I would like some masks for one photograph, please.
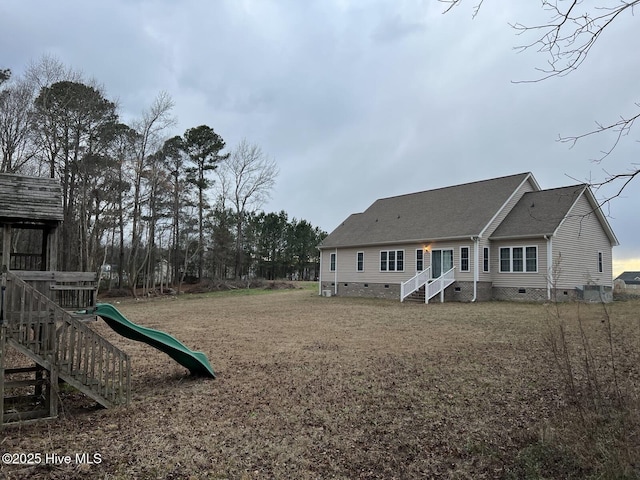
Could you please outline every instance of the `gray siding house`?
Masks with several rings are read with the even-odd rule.
[[[612,248],[619,244],[589,187],[585,184],[542,190],[531,173],[513,175],[377,200],[364,212],[351,215],[321,243],[320,294],[331,295],[381,297],[402,300],[411,296],[427,303],[433,299],[465,301],[506,300],[529,300],[610,299],[612,288]]]

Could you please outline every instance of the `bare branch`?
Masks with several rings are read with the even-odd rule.
[[[634,15],[636,6],[640,5],[640,0],[617,0],[610,6],[598,6],[579,0],[541,0],[542,9],[549,13],[549,21],[538,25],[526,25],[522,23],[510,24],[519,35],[535,33],[533,41],[514,47],[519,52],[535,49],[540,53],[547,54],[547,68],[535,68],[541,74],[537,79],[513,81],[513,83],[532,83],[544,81],[552,77],[563,77],[578,69],[588,57],[592,49],[605,31],[609,31],[612,24],[624,14],[628,13]],[[601,133],[610,132],[615,134],[613,141],[608,148],[600,151],[600,155],[591,161],[600,163],[611,155],[625,136],[629,134],[640,115],[639,111],[629,116],[621,116],[618,120],[611,123],[596,123],[596,128],[583,134],[571,136],[559,136],[557,141],[569,144],[571,149],[579,140]],[[605,180],[599,183],[588,182],[595,189],[612,183],[621,184],[614,195],[604,200],[600,206],[619,196],[629,183],[640,174],[640,169],[637,164],[633,164],[626,173],[612,174],[606,173]],[[447,13],[461,4],[463,0],[439,0],[448,6],[443,13]],[[479,0],[472,14],[475,18],[483,2]],[[640,109],[640,103],[635,103],[636,108]]]
[[[561,10],[560,1],[556,0],[542,0],[542,7],[551,12],[551,19],[549,23],[533,26],[516,23],[511,25],[520,35],[534,31],[542,32],[540,36],[532,42],[515,47],[518,52],[536,48],[538,52],[549,54],[548,68],[536,68],[542,74],[538,79],[514,81],[514,83],[530,83],[539,82],[555,76],[565,76],[577,69],[586,60],[592,48],[603,33],[619,16],[627,11],[634,13],[634,7],[640,4],[640,0],[624,1],[613,7],[594,7],[592,11],[585,11],[580,14],[577,10],[581,3],[577,0],[573,0],[567,10]]]
[[[462,0],[438,0],[442,3],[448,5],[442,13],[445,14],[452,10],[454,7],[459,6],[462,2]],[[482,6],[484,0],[478,0],[478,3],[473,7],[473,11],[472,18],[475,18],[478,14]]]
[[[603,200],[599,206],[602,206],[615,198],[619,198],[630,182],[640,175],[640,165],[636,164],[638,168],[632,169],[625,173],[611,174],[605,171],[606,179],[601,182],[591,184],[591,187],[596,191],[603,186],[615,183],[620,183],[613,195],[609,195],[605,200]]]
[[[558,136],[558,141],[562,143],[569,143],[571,148],[581,139],[608,131],[615,132],[616,135],[613,142],[609,148],[600,152],[602,154],[597,158],[591,160],[595,163],[600,163],[610,155],[616,148],[623,137],[628,135],[635,122],[640,116],[640,112],[639,112],[629,117],[622,117],[616,122],[606,125],[596,122],[597,128],[582,134],[574,136]],[[636,106],[640,108],[640,104],[636,102]]]
[[[585,180],[581,180],[572,176],[567,176],[570,178],[580,183],[584,183],[588,184],[595,194],[600,189],[608,185],[613,185],[614,183],[618,183],[618,187],[613,194],[603,197],[599,200],[597,200],[597,208],[594,208],[590,213],[594,213],[596,209],[600,209],[604,211],[606,206],[608,206],[612,200],[621,196],[627,187],[636,177],[640,177],[640,164],[630,164],[633,166],[627,172],[618,174],[611,174],[604,169],[605,179],[599,182],[595,182],[590,178]]]

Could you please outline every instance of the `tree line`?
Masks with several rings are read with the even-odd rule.
[[[208,125],[194,126],[178,136],[170,131],[176,124],[171,96],[163,92],[130,124],[121,122],[117,103],[107,98],[101,86],[50,57],[46,56],[29,66],[22,76],[15,78],[8,69],[0,70],[0,172],[45,176],[58,179],[62,188],[63,223],[60,230],[58,268],[67,271],[98,271],[114,286],[147,292],[158,286],[206,279],[289,278],[314,279],[317,274],[319,258],[316,247],[327,234],[305,220],[289,219],[286,212],[264,213],[260,209],[274,188],[278,172],[277,164],[256,145],[245,139],[230,151],[221,136]],[[27,245],[28,232],[21,237],[20,246]]]

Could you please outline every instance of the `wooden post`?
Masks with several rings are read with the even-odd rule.
[[[43,390],[43,386],[45,379],[45,374],[43,373],[45,369],[41,366],[35,362],[34,367],[35,373],[34,371],[36,381],[34,391],[36,397],[42,396]],[[47,390],[45,385],[45,392]]]
[[[46,254],[47,264],[43,270],[52,271],[57,271],[58,244],[58,229],[54,227],[47,230],[46,235],[47,240],[46,243]]]
[[[52,363],[49,372],[48,384],[46,392],[46,406],[49,411],[49,417],[54,418],[58,416],[58,406],[59,388],[58,371],[58,367]]]
[[[0,325],[0,429],[4,424],[4,406],[5,390],[4,386],[5,380],[5,367],[6,337],[6,325],[3,321]],[[5,277],[3,274],[3,280]]]
[[[40,261],[40,271],[44,271],[48,270],[48,260],[49,256],[48,245],[48,240],[50,229],[49,227],[42,227],[42,237]]]
[[[2,264],[6,266],[7,270],[10,269],[11,245],[11,237],[12,229],[10,224],[3,224],[3,235],[2,258]]]
[[[47,342],[49,346],[47,354],[50,366],[49,375],[49,383],[47,391],[46,405],[49,407],[49,416],[54,418],[58,416],[59,381],[58,380],[58,364],[56,356],[57,355],[58,345],[56,345],[56,321],[55,310],[51,309],[49,312],[49,323],[51,327],[48,332],[49,336]]]
[[[3,264],[0,283],[0,364],[0,429],[4,424],[4,406],[5,390],[4,386],[5,378],[5,365],[6,343],[6,311],[5,298],[7,274],[6,275],[7,266]]]

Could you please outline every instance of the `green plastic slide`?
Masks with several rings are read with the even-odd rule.
[[[99,316],[117,333],[127,338],[145,343],[167,354],[177,362],[190,370],[191,374],[215,378],[215,374],[205,354],[201,352],[192,351],[174,337],[164,332],[138,325],[130,321],[125,317],[113,306],[109,304],[97,304],[92,312]]]

